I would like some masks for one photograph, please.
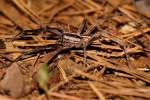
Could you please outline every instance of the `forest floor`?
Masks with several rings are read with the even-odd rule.
[[[150,100],[150,19],[150,0],[0,0],[0,100]]]

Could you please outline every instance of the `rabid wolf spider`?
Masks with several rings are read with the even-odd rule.
[[[59,43],[55,43],[57,44],[53,46],[49,45],[51,46],[45,46],[38,48],[32,50],[24,53],[18,57],[13,61],[12,62],[12,63],[21,60],[37,55],[39,53],[41,53],[45,51],[52,51],[53,49],[53,53],[54,52],[52,56],[47,63],[49,64],[56,55],[63,51],[68,50],[70,50],[74,48],[83,48],[84,46],[88,46],[95,37],[97,37],[96,35],[92,34],[94,36],[89,36],[90,33],[95,29],[95,25],[90,28],[86,31],[84,32],[86,25],[87,20],[85,19],[84,19],[79,27],[77,32],[76,33],[66,32],[63,31],[59,29],[55,28],[51,28],[47,26],[43,26],[37,29],[30,30],[26,30],[21,33],[15,36],[19,36],[26,35],[26,33],[30,32],[34,34],[42,32],[47,32],[52,33],[60,38],[58,40]],[[85,43],[83,43],[83,39],[84,37],[88,37],[87,42],[86,40],[86,45],[82,45]]]

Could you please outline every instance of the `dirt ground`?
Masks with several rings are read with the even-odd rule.
[[[0,0],[0,100],[150,100],[150,0]]]

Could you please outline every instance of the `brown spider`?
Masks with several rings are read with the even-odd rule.
[[[20,60],[21,60],[34,56],[38,53],[40,53],[45,51],[54,50],[56,51],[53,56],[49,61],[48,63],[50,63],[53,57],[54,57],[62,51],[67,50],[65,49],[80,48],[82,46],[83,48],[82,41],[83,37],[86,37],[84,36],[85,34],[88,38],[87,34],[88,35],[94,30],[96,26],[92,27],[87,31],[86,31],[84,35],[84,30],[86,26],[86,19],[84,19],[79,28],[77,32],[78,33],[63,32],[62,30],[55,28],[51,28],[47,26],[45,26],[45,25],[37,29],[30,30],[26,30],[22,32],[22,33],[15,36],[15,37],[18,36],[22,36],[26,35],[26,33],[30,32],[34,34],[42,32],[49,32],[54,34],[61,37],[60,38],[59,40],[58,38],[58,44],[59,44],[61,45],[49,46],[44,46],[40,48],[34,49],[30,51],[24,53],[18,57],[13,61],[10,63],[16,62]],[[91,39],[92,38],[88,39],[91,40]],[[87,44],[89,44],[88,42]]]

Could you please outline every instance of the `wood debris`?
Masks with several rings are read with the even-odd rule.
[[[81,100],[123,100],[150,100],[150,94],[150,40],[149,1],[147,0],[71,0],[0,0],[0,99],[2,98],[10,100],[18,99],[25,100],[23,99],[38,100]]]

